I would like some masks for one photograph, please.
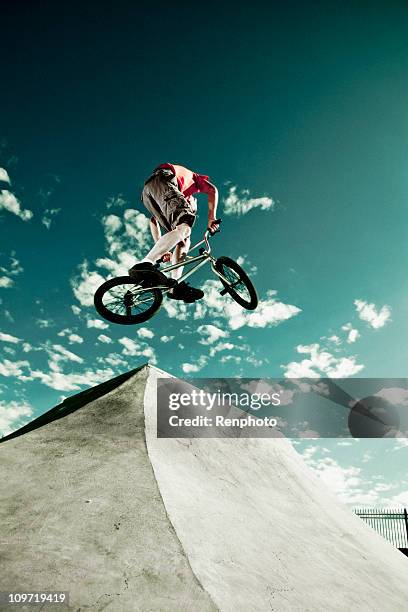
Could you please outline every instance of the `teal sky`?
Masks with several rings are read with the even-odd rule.
[[[114,8],[97,2],[76,8],[17,3],[2,10],[2,90],[0,98],[0,165],[10,177],[12,198],[0,200],[0,428],[7,432],[56,404],[62,398],[149,360],[174,375],[282,377],[286,374],[335,376],[406,377],[408,348],[406,263],[407,258],[408,6],[403,1],[362,2],[258,3],[243,7],[220,2],[215,6],[157,2],[152,7],[123,2]],[[101,280],[123,271],[150,247],[139,196],[144,179],[159,162],[178,162],[209,176],[219,189],[223,232],[212,241],[215,254],[241,257],[258,290],[262,305],[254,314],[242,313],[217,293],[218,285],[205,269],[195,278],[208,294],[200,305],[185,307],[166,303],[157,316],[141,328],[103,325],[89,301]],[[354,443],[353,454],[334,442],[328,451],[343,475],[350,465],[361,465],[362,496],[371,490],[374,473],[395,484],[391,492],[382,490],[372,503],[385,503],[396,496],[405,503],[408,486],[401,468],[408,449],[402,444],[370,442],[373,459],[363,461],[365,442]],[[311,441],[296,447],[323,462],[327,453]],[[205,198],[195,231],[198,239],[205,226]]]

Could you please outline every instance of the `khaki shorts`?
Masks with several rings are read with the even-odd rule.
[[[172,230],[182,223],[186,223],[192,228],[196,218],[197,206],[195,200],[191,201],[187,200],[178,187],[177,180],[173,172],[168,169],[157,169],[149,178],[145,183],[141,198],[142,201],[147,210],[156,218],[162,227],[168,231]]]

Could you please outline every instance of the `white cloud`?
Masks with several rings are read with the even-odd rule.
[[[269,363],[267,359],[261,359],[257,358],[253,355],[249,355],[246,359],[247,362],[250,363],[256,367],[259,367],[265,363]]]
[[[119,339],[119,343],[124,347],[123,352],[125,354],[131,356],[135,356],[139,354],[140,346],[140,344],[135,341],[131,339],[126,337],[121,337],[123,338]]]
[[[11,277],[16,276],[21,273],[23,269],[19,261],[15,256],[14,250],[9,257],[9,264],[5,266],[0,266],[0,273],[4,274],[4,276],[0,276],[0,288],[9,288],[14,285],[14,281]]]
[[[367,322],[372,328],[377,329],[382,327],[390,320],[391,316],[391,310],[388,305],[384,305],[379,309],[375,304],[367,302],[363,300],[357,299],[354,302],[360,319]]]
[[[30,369],[29,374],[23,374],[22,367],[29,367],[28,361],[14,362],[14,369],[10,363],[6,364],[9,374],[7,375],[15,376],[25,381],[31,381],[37,378],[46,385],[58,390],[72,390],[80,388],[74,385],[82,380],[79,374],[72,374],[67,375],[62,372],[62,364],[68,362],[82,364],[84,359],[70,351],[61,345],[48,342],[40,348],[34,349],[26,342],[24,350],[29,353],[32,350],[44,350],[48,355],[48,360],[49,372],[47,373],[40,370],[34,370]],[[79,384],[87,384],[85,382]]]
[[[349,343],[354,343],[360,336],[360,334],[358,330],[354,328],[353,327],[351,323],[347,323],[341,327],[342,330],[348,332],[347,341]]]
[[[113,207],[121,207],[127,204],[128,202],[124,199],[122,194],[117,194],[119,195],[109,197],[107,201],[106,202],[106,208],[109,209]]]
[[[46,373],[39,370],[31,371],[30,375],[30,379],[38,379],[47,386],[56,390],[65,391],[79,390],[81,386],[86,386],[91,387],[110,379],[116,373],[110,368],[108,368],[103,370],[99,369],[95,371],[89,370],[79,374],[79,373],[64,374],[63,372],[59,371],[50,370],[50,372]]]
[[[233,330],[244,325],[251,327],[260,327],[275,326],[295,316],[301,312],[301,309],[292,305],[277,301],[273,296],[277,293],[271,290],[267,292],[268,298],[264,300],[260,300],[258,307],[255,311],[251,311],[241,310],[238,315],[230,325]]]
[[[350,454],[349,450],[345,449],[345,458],[349,457],[350,466],[340,465],[331,457],[320,457],[318,451],[325,450],[315,446],[315,452],[304,451],[302,455],[308,465],[339,498],[344,503],[354,506],[371,506],[395,508],[407,507],[408,502],[407,491],[402,488],[408,483],[397,479],[391,480],[378,475],[368,476],[372,471],[371,467],[366,467],[369,462],[378,459],[375,441],[367,448],[367,442],[361,447],[361,440],[340,440],[334,443],[336,447],[349,447],[356,449],[359,444],[358,459],[365,467],[361,469],[355,465],[354,453]],[[400,448],[405,455],[407,447],[407,439],[389,440],[385,452],[396,451]],[[362,480],[364,474],[368,474],[367,479]]]
[[[218,352],[225,351],[225,350],[230,351],[234,349],[234,344],[233,344],[229,342],[223,342],[211,347],[209,353],[211,358],[212,357]],[[238,360],[241,360],[240,356]]]
[[[23,271],[23,269],[19,261],[15,256],[15,251],[12,251],[9,257],[8,258],[10,263],[7,267],[3,266],[0,266],[0,272],[7,274],[9,276],[15,276],[19,274]]]
[[[103,329],[107,329],[109,325],[100,319],[88,319],[87,322],[87,327],[90,328]]]
[[[248,272],[252,275],[256,275],[258,270],[256,266],[247,261],[247,257],[245,256],[238,256],[237,260],[236,260],[239,266],[243,267],[248,274]]]
[[[111,214],[103,217],[102,221],[107,247],[108,256],[97,259],[95,265],[108,271],[110,276],[118,276],[127,275],[128,270],[134,263],[145,255],[151,243],[151,236],[149,230],[149,219],[142,213],[132,209],[126,209],[121,217]],[[82,306],[92,306],[95,291],[105,280],[101,274],[89,269],[89,263],[85,260],[79,267],[79,275],[70,281],[75,295]]]
[[[80,344],[84,341],[82,337],[75,333],[73,333],[71,329],[66,328],[58,332],[58,336],[65,337],[67,337],[69,344],[73,344],[76,343]]]
[[[364,489],[361,474],[361,469],[355,466],[345,467],[341,466],[332,457],[315,458],[315,453],[306,453],[303,455],[307,464],[332,492],[345,504],[362,505],[375,505],[378,500],[378,492],[371,488],[367,490]]]
[[[354,343],[360,336],[360,335],[357,329],[351,329],[348,336],[347,342],[350,343]]]
[[[347,467],[342,467],[334,460],[330,458],[326,458],[316,464],[315,470],[327,487],[332,490],[343,503],[354,504],[366,503],[369,501],[374,504],[378,496],[376,492],[372,491],[364,491],[362,488],[361,469],[353,466]]]
[[[76,343],[80,344],[84,341],[82,337],[77,334],[73,333],[68,336],[68,338],[69,344],[73,344]]]
[[[109,337],[103,334],[100,334],[98,337],[98,339],[100,342],[108,344],[108,343],[112,343],[112,339]]]
[[[121,229],[122,225],[121,219],[118,216],[111,214],[104,217],[103,218],[103,222],[105,229],[106,236],[110,236],[109,237],[117,232]]]
[[[71,283],[75,297],[76,297],[82,306],[93,306],[93,301],[94,295],[97,289],[106,279],[96,272],[90,272],[88,268],[88,262],[84,261],[79,267],[80,275],[71,280]]]
[[[33,216],[32,211],[22,208],[19,201],[13,193],[6,189],[2,189],[0,192],[0,211],[5,210],[11,213],[16,215],[24,221],[30,220]],[[3,168],[3,177],[5,171]],[[7,172],[6,174],[7,178],[8,178]],[[9,182],[5,178],[6,182]]]
[[[43,216],[41,220],[42,224],[49,230],[53,219],[61,210],[61,208],[56,208],[54,209],[46,209]]]
[[[311,360],[306,359],[299,362],[290,362],[284,366],[280,366],[284,369],[284,376],[288,378],[317,378],[321,375],[319,373],[312,369],[312,365],[313,365]]]
[[[0,181],[2,181],[10,184],[10,180],[9,176],[7,172],[4,168],[0,167]]]
[[[407,448],[408,446],[408,438],[404,437],[406,438],[398,438],[395,440],[395,444],[393,449],[394,451],[399,450],[403,448]]]
[[[240,364],[242,360],[241,356],[231,355],[222,355],[220,359],[220,363],[225,363],[233,361],[234,363],[239,364]]]
[[[149,329],[144,327],[142,327],[137,330],[137,335],[141,338],[148,338],[150,339],[154,337],[154,333]]]
[[[27,403],[14,401],[6,402],[0,399],[0,436],[5,436],[24,425],[33,414],[33,408]]]
[[[13,286],[14,282],[13,280],[5,276],[1,276],[3,277],[0,277],[0,288],[9,288]]]
[[[9,334],[4,333],[0,332],[0,341],[5,342],[13,343],[15,344],[20,342],[21,340],[18,338]]]
[[[122,252],[116,254],[116,260],[112,259],[108,257],[98,258],[95,263],[97,267],[103,268],[109,272],[110,276],[115,277],[128,275],[128,270],[135,262],[135,258],[128,252]]]
[[[212,318],[225,319],[230,329],[235,330],[245,326],[257,328],[262,328],[270,326],[276,326],[301,312],[301,308],[281,302],[276,299],[276,291],[268,290],[266,299],[260,300],[257,309],[253,311],[245,310],[228,296],[220,296],[220,282],[213,280],[206,280],[202,287],[206,297],[186,308],[186,304],[169,304],[169,300],[164,302],[164,306],[169,316],[185,321],[192,314],[194,319],[201,319],[207,316]]]
[[[164,335],[160,337],[160,341],[164,343],[167,343],[173,340],[174,338],[174,336],[170,336]]]
[[[12,347],[7,345],[1,350],[6,353],[15,356],[16,354],[16,349],[15,349]]]
[[[9,322],[14,323],[15,321],[15,320],[9,310],[5,309],[3,314],[4,314],[5,317]]]
[[[2,362],[0,362],[0,375],[7,377],[15,377],[19,378],[23,373],[23,368],[29,367],[29,362],[25,360],[15,361],[17,362],[12,362],[6,359]]]
[[[350,377],[356,374],[361,371],[364,367],[364,365],[356,363],[356,357],[352,356],[353,357],[344,357],[337,360],[337,358],[335,362],[330,368],[325,371],[328,377],[333,378],[345,378]]]
[[[51,319],[42,319],[38,318],[35,322],[37,326],[43,329],[47,329],[51,327],[55,326],[55,322]]]
[[[66,328],[62,330],[56,335],[63,337],[65,337],[67,334],[72,333],[70,329],[68,328]]]
[[[133,247],[137,249],[139,254],[138,256],[144,254],[146,249],[148,249],[152,241],[149,229],[149,220],[147,216],[137,210],[131,209],[126,209],[123,216],[125,227],[126,236],[134,240],[132,242]]]
[[[154,351],[152,347],[148,346],[144,343],[140,343],[130,338],[123,337],[117,341],[124,347],[122,351],[124,355],[129,356],[142,356],[148,358],[152,363],[156,363],[156,357]]]
[[[329,337],[328,340],[336,345],[340,345],[341,344],[341,340],[337,335],[333,335]]]
[[[183,372],[187,374],[191,373],[195,373],[199,371],[206,365],[207,361],[207,357],[205,356],[200,356],[198,360],[193,364],[189,363],[184,363],[182,364],[182,368]]]
[[[408,490],[400,492],[391,498],[386,503],[386,507],[393,508],[407,508],[408,506]]]
[[[102,218],[102,222],[109,255],[115,258],[115,261],[100,259],[96,264],[100,266],[105,266],[109,265],[111,269],[115,266],[126,267],[125,273],[135,260],[143,257],[151,242],[148,217],[139,211],[132,209],[125,209],[122,219],[115,215],[108,215]]]
[[[221,310],[220,315],[224,311],[231,329],[237,329],[246,325],[250,327],[260,327],[275,326],[287,320],[301,312],[298,307],[280,302],[275,299],[276,292],[271,290],[267,292],[267,299],[260,300],[256,311],[247,311],[231,300],[225,301],[219,295],[217,284],[217,289],[213,286],[210,305]]]
[[[207,345],[212,344],[219,340],[219,339],[228,337],[229,333],[226,331],[218,328],[211,324],[206,325],[200,325],[197,329],[197,331],[202,338],[199,342],[200,344]]]
[[[57,364],[61,362],[69,361],[79,363],[83,363],[83,359],[81,357],[70,351],[61,345],[55,344],[46,344],[44,348],[47,352],[50,358],[51,362]]]
[[[375,395],[383,398],[395,405],[402,406],[408,406],[408,389],[404,388],[394,387],[384,388],[377,392]]]
[[[232,186],[229,188],[229,192],[223,203],[223,213],[227,215],[232,215],[241,216],[246,214],[251,210],[255,208],[262,210],[273,210],[275,206],[275,202],[272,198],[267,196],[255,198],[248,197],[249,193],[247,190],[243,191],[238,195],[236,186]]]
[[[364,366],[356,363],[356,357],[337,357],[326,350],[320,348],[318,342],[311,345],[299,345],[295,348],[299,354],[308,354],[311,356],[298,362],[291,362],[283,366],[285,378],[316,378],[325,375],[331,378],[343,378],[351,376],[362,370]]]
[[[197,313],[197,304],[190,305],[190,311],[185,303],[180,300],[178,301],[165,299],[163,302],[163,306],[168,316],[171,318],[177,319],[179,321],[184,321],[188,319],[189,313],[195,309]],[[195,314],[193,318],[197,318]]]
[[[127,361],[123,359],[123,357],[117,353],[111,353],[105,357],[101,357],[97,358],[98,362],[103,364],[108,363],[106,364],[113,366],[111,367],[124,366],[129,367]]]

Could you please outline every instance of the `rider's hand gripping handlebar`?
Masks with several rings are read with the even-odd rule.
[[[215,234],[220,232],[220,228],[214,229],[213,230],[212,225],[217,225],[219,226],[221,224],[222,220],[221,218],[217,219],[216,219],[213,221],[211,226],[207,228],[207,232],[208,232],[210,236],[214,236]]]

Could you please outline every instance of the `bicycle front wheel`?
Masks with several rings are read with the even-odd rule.
[[[140,283],[142,280],[142,274],[140,280],[136,278],[125,276],[114,278],[107,281],[98,288],[94,296],[94,304],[97,311],[103,318],[111,322],[126,325],[130,325],[144,322],[152,317],[159,309],[163,300],[163,296],[160,290],[156,288],[143,287]]]
[[[222,275],[221,281],[224,287],[223,293],[228,293],[239,305],[248,310],[255,310],[258,304],[258,299],[256,291],[250,279],[240,265],[228,257],[221,257],[216,260],[214,266],[216,271]]]

